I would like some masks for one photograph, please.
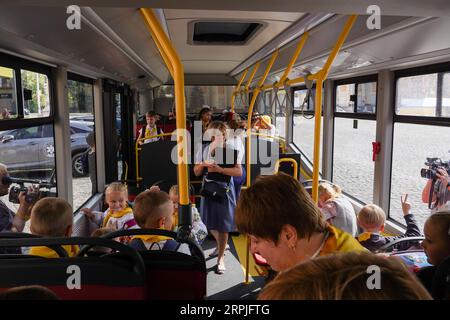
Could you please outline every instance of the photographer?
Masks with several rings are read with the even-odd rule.
[[[435,208],[432,208],[436,211],[444,207],[446,203],[450,200],[450,178],[448,173],[445,168],[440,167],[436,171],[436,179],[428,179],[427,183],[424,188],[422,192],[422,201],[425,203],[435,203]],[[430,202],[430,194],[432,191],[432,197]],[[431,190],[433,187],[433,191]]]
[[[4,202],[0,199],[0,232],[7,231],[11,231],[22,232],[24,228],[25,223],[29,218],[30,213],[33,203],[28,203],[26,200],[26,192],[21,192],[19,196],[19,201],[20,205],[16,214],[8,208]],[[0,163],[0,196],[6,196],[9,192],[9,188],[10,184],[3,184],[3,178],[8,177],[8,173],[7,168],[4,164]]]

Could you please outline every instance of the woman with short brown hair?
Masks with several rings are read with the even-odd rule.
[[[250,188],[242,191],[236,210],[236,224],[239,231],[249,235],[251,243],[251,251],[260,255],[266,260],[273,270],[280,271],[287,269],[299,263],[315,257],[337,252],[360,251],[366,250],[351,235],[328,224],[320,210],[300,183],[292,177],[282,173],[269,176],[260,176]]]

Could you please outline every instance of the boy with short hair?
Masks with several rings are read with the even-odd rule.
[[[67,201],[61,198],[49,197],[38,200],[32,209],[30,220],[30,230],[32,234],[44,237],[69,237],[72,235],[73,217],[72,207]],[[48,247],[39,246],[30,248],[29,254],[49,258],[55,258],[59,257],[57,253]],[[62,247],[66,250],[69,256],[75,256],[79,250],[78,246],[74,245],[63,245]]]
[[[402,197],[402,209],[407,227],[406,231],[403,235],[395,236],[386,236],[381,233],[384,231],[386,215],[383,209],[374,204],[369,204],[363,207],[358,214],[358,224],[363,231],[357,238],[361,245],[362,245],[371,251],[376,251],[386,244],[401,238],[421,236],[420,230],[414,217],[410,212],[411,207],[407,200],[407,193],[404,201]],[[414,242],[407,242],[402,242],[395,246],[395,249],[400,250],[406,250],[414,244]]]
[[[135,199],[134,216],[136,223],[143,229],[155,229],[172,230],[173,224],[173,203],[167,193],[163,191],[151,190],[147,190],[140,193]],[[190,250],[187,244],[178,242],[169,237],[157,235],[139,235],[133,237],[130,246],[138,250],[165,250],[182,252],[190,255]]]
[[[157,119],[157,115],[154,111],[150,111],[146,113],[146,126],[140,129],[138,139],[138,144],[142,145],[143,144],[149,143],[157,141],[161,139],[161,137],[159,137],[149,138],[164,133],[160,128],[157,128],[156,123]]]

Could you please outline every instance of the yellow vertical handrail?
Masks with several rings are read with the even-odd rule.
[[[162,56],[166,55],[169,70],[170,72],[170,66],[172,67],[175,90],[175,96],[177,136],[177,158],[178,162],[177,166],[179,190],[179,200],[181,206],[189,207],[188,182],[187,140],[186,131],[186,114],[184,88],[184,70],[179,57],[169,40],[156,17],[151,9],[141,8],[140,11],[142,14],[147,25],[154,36],[155,42],[160,42],[158,48],[161,52]]]
[[[264,84],[264,82],[272,67],[278,55],[278,49],[276,49],[272,55],[270,60],[262,77],[258,83],[257,86],[253,92],[252,100],[249,106],[247,122],[247,138],[246,161],[246,186],[249,187],[251,182],[250,172],[251,170],[250,164],[251,158],[250,152],[251,148],[251,123],[254,105],[258,96],[261,91],[260,87]]]
[[[322,89],[323,83],[328,75],[332,64],[348,35],[357,17],[356,15],[351,15],[348,19],[326,62],[321,70],[312,77],[316,79],[315,110],[315,121],[314,140],[313,163],[313,173],[312,178],[313,182],[312,187],[312,198],[317,204],[318,200],[319,172],[320,139],[321,125],[322,101]]]
[[[284,83],[292,69],[298,57],[302,51],[305,44],[309,36],[309,32],[305,32],[302,36],[292,57],[287,67],[279,81],[278,81],[276,85],[279,86],[284,85]]]
[[[247,138],[246,161],[246,186],[249,187],[251,182],[251,165],[250,167],[251,155],[250,157],[251,149],[251,121],[253,112],[253,108],[257,98],[260,92],[260,88],[263,84],[273,65],[278,55],[278,47],[274,52],[268,64],[262,77],[258,83],[256,89],[253,93],[251,102],[249,106],[247,124]],[[247,235],[246,261],[245,274],[245,283],[248,284],[249,282],[249,257],[250,241]]]
[[[245,69],[238,83],[236,88],[235,89],[232,95],[231,102],[231,112],[233,112],[234,114],[235,106],[235,99],[237,94],[239,94],[241,85],[245,78],[248,72],[248,69],[249,68]]]
[[[169,58],[166,53],[162,47],[161,42],[158,36],[155,32],[154,30],[149,23],[149,21],[144,10],[149,10],[147,9],[141,9],[141,13],[144,17],[144,21],[146,24],[150,32],[159,52],[162,58],[172,77],[174,79],[174,75],[173,66]]]

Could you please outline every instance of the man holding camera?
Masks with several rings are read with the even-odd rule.
[[[441,167],[436,170],[436,174],[434,179],[428,179],[427,183],[424,188],[422,192],[422,201],[425,203],[429,203],[430,209],[437,211],[443,208],[450,199],[450,178],[448,173],[446,169]],[[430,193],[432,193],[431,200],[430,199]],[[434,203],[433,207],[431,207],[431,203]]]
[[[7,206],[1,199],[0,202],[0,232],[7,231],[12,231],[21,232],[23,229],[26,221],[28,220],[33,203],[26,202],[26,192],[21,192],[19,196],[19,201],[20,205],[16,214],[11,210]],[[4,196],[9,193],[9,189],[10,183],[6,182],[4,178],[9,176],[8,173],[7,168],[4,164],[0,163],[0,196]]]

